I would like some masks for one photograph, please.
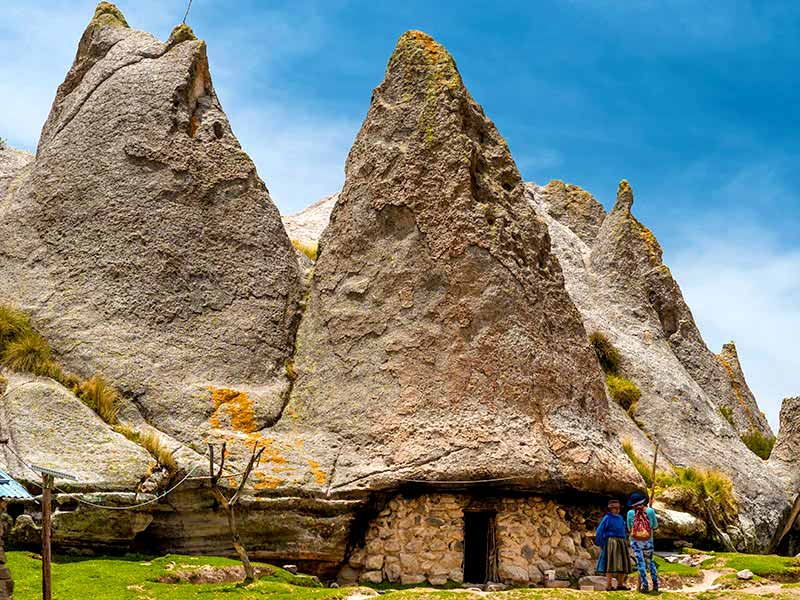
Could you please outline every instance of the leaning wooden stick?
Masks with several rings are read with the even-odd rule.
[[[652,471],[651,488],[650,499],[649,503],[651,507],[653,506],[655,493],[656,481],[656,471],[658,452],[658,444],[655,444],[654,456],[653,463]]]

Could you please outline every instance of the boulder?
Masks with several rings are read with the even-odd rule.
[[[123,391],[148,421],[185,443],[204,440],[213,406],[211,387],[244,390],[255,409],[255,427],[263,427],[279,418],[289,387],[284,365],[291,354],[296,302],[300,293],[299,269],[278,212],[254,166],[237,141],[215,93],[209,71],[205,45],[184,25],[177,28],[166,43],[130,27],[115,6],[102,2],[81,39],[75,61],[57,93],[40,139],[35,162],[19,171],[27,157],[16,157],[17,174],[11,186],[0,182],[0,300],[31,312],[36,326],[51,343],[61,364],[85,377],[99,371]],[[4,149],[0,164],[10,164]],[[0,166],[0,181],[7,169]]]
[[[608,408],[602,377],[579,315],[566,292],[560,266],[551,252],[547,230],[525,199],[523,184],[504,139],[466,90],[454,62],[446,50],[427,35],[413,30],[401,36],[346,163],[346,181],[322,238],[308,305],[297,335],[295,365],[297,376],[286,415],[274,432],[286,435],[293,429],[326,432],[325,447],[304,446],[321,457],[323,471],[335,472],[329,492],[393,487],[408,479],[453,480],[499,478],[518,488],[554,491],[568,489],[599,491],[633,489],[640,481],[605,424]]]
[[[748,569],[744,569],[737,572],[736,575],[739,580],[749,580],[753,578],[754,576],[753,572]]]
[[[707,527],[705,521],[691,514],[684,512],[667,508],[663,503],[656,501],[653,506],[656,511],[658,522],[658,527],[655,532],[656,539],[681,540],[703,540],[707,532]]]
[[[90,490],[97,489],[126,491],[133,490],[147,477],[155,462],[148,452],[115,431],[72,393],[51,379],[8,373],[8,388],[0,408],[0,430],[9,440],[9,447],[0,444],[0,454],[3,464],[14,478],[24,483],[40,485],[40,477],[28,469],[17,457],[22,457],[26,463],[47,467],[73,475],[77,482],[55,480],[58,487],[76,490]]]

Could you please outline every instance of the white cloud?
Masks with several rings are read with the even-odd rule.
[[[714,220],[707,220],[703,226],[687,233],[683,247],[670,258],[670,265],[700,328],[712,351],[719,352],[722,344],[735,339],[743,368],[751,388],[776,431],[782,398],[800,395],[800,355],[797,351],[797,336],[800,331],[800,250],[781,247],[774,233],[754,226],[728,229]]]

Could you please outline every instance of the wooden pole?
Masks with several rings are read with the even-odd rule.
[[[42,596],[43,600],[51,600],[51,489],[53,482],[53,476],[43,473],[42,476]]]
[[[652,470],[651,491],[650,495],[649,504],[652,508],[654,501],[656,482],[656,470],[658,454],[658,444],[655,444],[654,456]]]

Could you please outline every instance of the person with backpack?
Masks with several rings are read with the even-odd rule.
[[[657,571],[657,566],[653,558],[654,547],[653,542],[654,531],[659,526],[654,509],[647,506],[647,496],[639,493],[633,493],[630,498],[628,504],[631,508],[627,514],[627,526],[630,533],[630,544],[637,562],[640,583],[639,591],[645,593],[649,591],[646,571],[649,569],[652,581],[652,588],[654,592],[658,592],[659,586]]]
[[[596,544],[601,550],[596,569],[598,573],[605,573],[607,580],[607,590],[612,590],[612,580],[616,576],[617,590],[629,590],[625,585],[625,580],[631,569],[631,563],[626,544],[627,533],[625,521],[620,513],[621,507],[619,500],[613,499],[607,503],[607,510],[596,531]]]

